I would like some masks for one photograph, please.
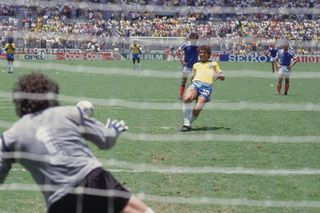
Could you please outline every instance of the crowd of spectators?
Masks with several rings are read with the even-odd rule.
[[[279,0],[74,0],[77,2],[105,3],[120,4],[126,4],[133,5],[131,4],[146,5],[150,5],[173,6],[209,6],[236,7],[240,6],[241,7],[267,7],[271,8],[284,7],[314,7],[317,0],[299,0],[295,1]]]
[[[79,0],[57,1],[55,7],[26,5],[12,5],[0,4],[0,30],[2,42],[9,36],[14,35],[17,48],[56,48],[102,50],[109,49],[117,46],[121,49],[125,49],[128,38],[137,37],[152,37],[156,38],[177,37],[186,37],[191,31],[200,33],[200,39],[208,39],[216,43],[215,47],[217,51],[225,51],[238,53],[242,51],[251,51],[255,52],[262,51],[270,44],[281,38],[286,38],[291,40],[301,53],[309,53],[319,52],[320,28],[319,14],[315,13],[306,14],[264,13],[229,13],[227,9],[225,14],[220,12],[215,14],[186,11],[183,6],[239,7],[244,8],[252,7],[293,8],[318,8],[320,4],[312,0],[287,1],[281,0],[220,0],[216,1],[202,0],[92,0],[83,1]],[[176,9],[169,13],[162,10],[108,10],[108,5],[154,5],[169,6]],[[75,3],[81,3],[107,5],[101,9],[85,9],[81,7],[77,7]],[[109,38],[119,38],[117,40]]]

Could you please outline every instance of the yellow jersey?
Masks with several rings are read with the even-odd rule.
[[[132,44],[130,49],[133,54],[140,54],[141,50],[140,52],[140,45],[138,44]]]
[[[200,81],[200,82],[212,85],[214,81],[213,75],[216,73],[222,73],[222,72],[218,63],[216,62],[209,61],[207,62],[198,62],[193,65],[192,74],[194,76],[192,81]]]
[[[6,43],[5,46],[5,50],[7,54],[14,54],[15,52],[15,44],[13,43]]]

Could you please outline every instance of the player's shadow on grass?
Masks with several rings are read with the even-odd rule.
[[[232,128],[220,127],[196,127],[191,129],[193,130],[191,131],[209,131],[222,130],[226,130],[228,131]]]

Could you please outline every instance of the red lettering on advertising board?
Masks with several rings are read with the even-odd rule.
[[[64,60],[65,59],[64,54],[65,53],[57,53],[55,54],[56,56],[56,60]]]
[[[87,60],[102,60],[102,58],[101,54],[97,53],[84,53],[84,59]]]
[[[0,54],[0,59],[6,59],[6,54]]]
[[[103,53],[102,54],[102,59],[105,60],[112,60],[112,57],[110,52],[105,52]]]
[[[298,59],[300,63],[319,63],[320,61],[320,56],[316,55],[306,55],[302,56],[298,56]]]
[[[121,55],[118,53],[105,52],[101,53],[78,53],[64,52],[66,53],[59,52],[61,53],[56,53],[55,55],[56,60],[121,60]]]

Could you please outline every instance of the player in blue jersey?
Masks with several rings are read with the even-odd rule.
[[[273,74],[277,69],[276,64],[276,57],[278,50],[279,49],[275,48],[275,44],[272,44],[268,50],[268,54],[270,57],[270,61],[272,65],[272,70]]]
[[[280,49],[277,53],[276,58],[276,62],[278,69],[278,75],[277,79],[278,79],[276,90],[276,94],[279,95],[281,94],[281,90],[283,78],[285,79],[285,90],[284,95],[288,95],[289,85],[289,78],[291,74],[291,69],[298,61],[297,55],[293,52],[294,51],[289,50],[289,42],[284,40],[282,46],[281,44],[282,49]]]
[[[188,76],[191,74],[193,65],[198,61],[198,48],[197,41],[199,37],[198,34],[193,32],[194,33],[190,33],[188,37],[187,36],[188,41],[179,47],[178,52],[178,54],[177,54],[182,65],[182,78],[180,88],[179,96],[178,98],[182,100]]]

